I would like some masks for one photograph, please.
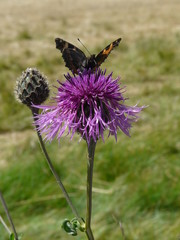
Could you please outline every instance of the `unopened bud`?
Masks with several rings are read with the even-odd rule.
[[[49,90],[47,78],[35,68],[27,68],[17,80],[15,90],[15,95],[17,99],[17,100],[26,105],[30,108],[32,104],[36,105],[40,105],[41,104],[48,98],[49,94]]]

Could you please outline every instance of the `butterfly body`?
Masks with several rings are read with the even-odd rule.
[[[95,70],[105,61],[105,60],[113,49],[114,47],[118,46],[120,41],[121,41],[121,37],[110,44],[105,48],[98,54],[97,55],[93,54],[89,57],[86,57],[86,56],[83,51],[82,51],[78,48],[72,44],[67,42],[62,39],[58,38],[55,39],[56,44],[56,48],[60,50],[62,54],[62,56],[65,62],[65,66],[69,68],[75,75],[76,73],[77,75],[78,71],[82,72],[86,69],[92,68],[90,69]]]
[[[91,68],[92,69],[96,68],[97,64],[95,57],[95,54],[91,55],[90,57],[86,57],[86,60],[85,58],[81,65],[80,70],[80,71],[84,71],[83,70]]]

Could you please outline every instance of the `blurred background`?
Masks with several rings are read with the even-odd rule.
[[[80,38],[91,53],[97,53],[112,41],[120,37],[122,41],[103,64],[102,69],[107,68],[107,72],[114,71],[114,77],[121,76],[121,83],[127,87],[125,96],[129,98],[127,105],[150,105],[142,111],[140,120],[133,126],[130,138],[119,132],[117,144],[112,137],[103,143],[100,139],[97,145],[95,157],[94,173],[93,206],[92,227],[96,240],[110,240],[123,239],[118,222],[122,222],[127,240],[174,240],[180,238],[180,83],[179,79],[180,67],[180,5],[178,0],[94,0],[88,1],[74,0],[0,0],[0,153],[0,188],[4,195],[18,232],[22,234],[24,240],[39,240],[72,239],[61,228],[61,222],[66,218],[74,218],[66,203],[42,155],[37,138],[32,126],[32,116],[27,107],[17,102],[14,96],[14,88],[16,80],[27,67],[36,67],[48,77],[51,86],[57,85],[56,80],[64,80],[63,76],[68,70],[65,65],[59,51],[55,49],[54,38],[59,37],[65,39],[85,51],[76,38]],[[71,142],[68,138],[63,138],[60,144],[56,141],[46,145],[55,166],[81,215],[85,217],[86,181],[86,160],[87,154],[85,142],[78,142],[80,136],[76,136]],[[8,235],[0,223],[0,240],[8,239]],[[0,204],[0,214],[8,221]],[[85,235],[81,233],[75,239],[86,239]]]

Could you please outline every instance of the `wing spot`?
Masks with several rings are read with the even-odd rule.
[[[110,47],[108,49],[104,49],[103,52],[103,54],[108,55],[111,51],[113,48],[113,43],[111,43]]]

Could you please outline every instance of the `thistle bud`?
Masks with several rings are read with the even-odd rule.
[[[17,100],[26,105],[30,108],[32,104],[36,105],[40,105],[41,104],[48,98],[49,94],[49,90],[47,78],[35,68],[27,68],[17,80],[15,90],[15,95],[17,99]]]

